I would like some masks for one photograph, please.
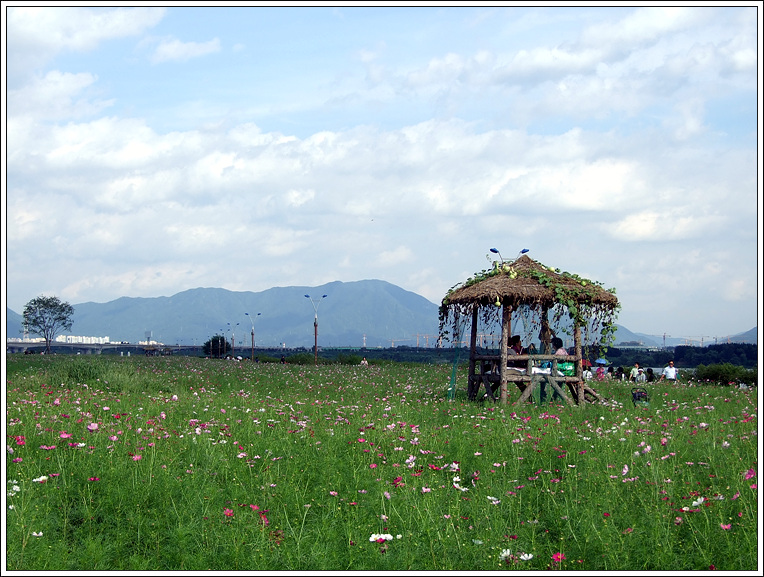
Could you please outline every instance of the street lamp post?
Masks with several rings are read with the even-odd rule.
[[[236,323],[235,325],[231,325],[231,323],[227,323],[229,326],[232,333],[231,343],[232,345],[232,357],[235,358],[235,326],[237,326],[241,323]]]
[[[255,344],[254,337],[255,333],[254,320],[252,316],[247,312],[245,312],[245,315],[249,317],[251,321],[252,325],[251,333],[252,345],[252,357],[251,359],[254,363],[254,348]],[[262,314],[260,313],[256,313],[258,314],[254,316],[259,316]]]
[[[319,306],[322,299],[327,297],[328,295],[324,294],[320,299],[313,300],[309,294],[303,295],[310,300],[313,306],[315,314],[314,321],[314,362],[317,366],[317,344],[318,326],[318,322],[317,311]]]

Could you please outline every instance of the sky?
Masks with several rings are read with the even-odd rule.
[[[733,335],[761,325],[761,166],[756,154],[761,142],[761,64],[755,57],[761,29],[761,2],[735,7],[431,7],[175,7],[7,8],[3,42],[4,119],[3,154],[5,305],[18,313],[36,295],[53,295],[72,304],[109,301],[122,297],[158,297],[204,286],[258,292],[275,286],[319,286],[330,281],[384,280],[439,303],[449,289],[489,266],[493,247],[508,261],[525,248],[536,261],[614,287],[622,307],[617,322],[634,332],[700,339]]]

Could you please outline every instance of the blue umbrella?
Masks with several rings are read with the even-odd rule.
[[[598,358],[600,359],[596,359],[595,362],[597,364],[605,365],[609,364],[609,361],[603,358]]]

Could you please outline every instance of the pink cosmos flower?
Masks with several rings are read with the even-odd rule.
[[[87,425],[87,430],[92,433],[98,430],[98,424],[96,423],[89,423],[91,424]]]
[[[69,438],[73,435],[72,434],[65,432],[61,432],[59,436],[59,437],[63,439]]]
[[[552,558],[555,563],[558,563],[566,559],[565,555],[560,552],[553,554]]]
[[[234,513],[232,509],[228,508],[224,508],[224,515],[228,517],[233,517],[234,515]]]
[[[732,526],[731,524],[720,524],[720,527],[724,530],[730,530]]]
[[[375,463],[371,463],[373,464],[370,464],[370,468],[373,469],[378,467],[379,466]]]
[[[756,474],[755,470],[752,468],[745,473],[745,479],[748,480],[754,477]]]
[[[87,480],[89,481],[93,481],[93,482],[101,480],[97,477],[91,477]]]
[[[132,458],[133,461],[138,461],[142,459],[142,456],[140,455],[134,455]]]

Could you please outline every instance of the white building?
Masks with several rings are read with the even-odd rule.
[[[55,342],[71,344],[109,344],[110,340],[108,336],[101,337],[87,336],[64,335],[60,335],[55,338]]]

